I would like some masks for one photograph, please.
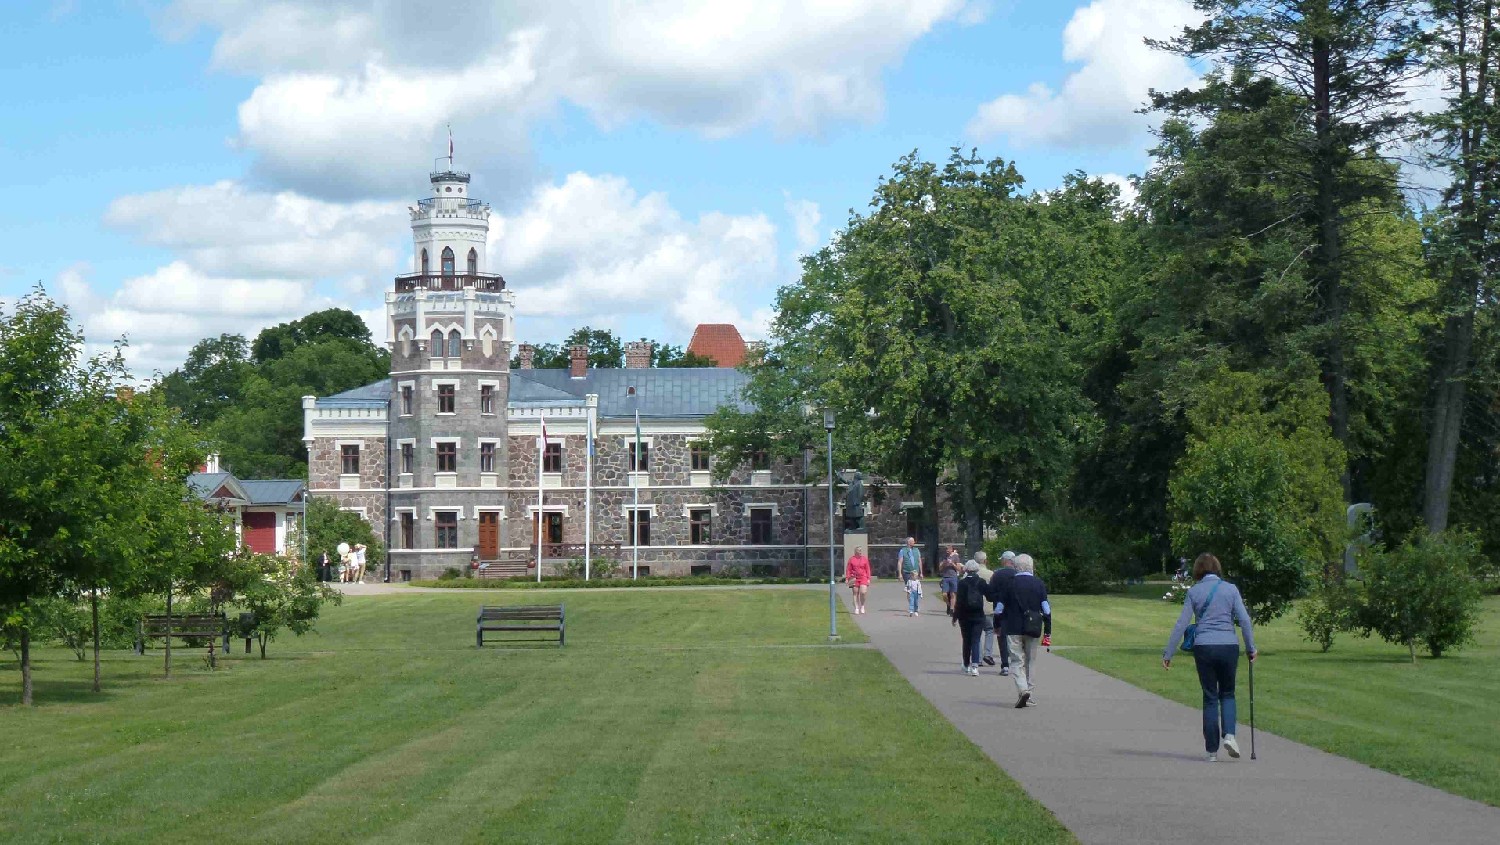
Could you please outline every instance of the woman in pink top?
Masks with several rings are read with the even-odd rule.
[[[861,614],[866,612],[865,606],[871,577],[870,563],[864,552],[864,547],[858,547],[847,562],[844,581],[849,584],[852,590],[854,599],[854,613]]]

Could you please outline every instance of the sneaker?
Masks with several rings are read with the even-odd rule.
[[[969,675],[977,677],[979,675],[979,671],[977,666],[970,666],[967,671]]]
[[[1214,754],[1207,754],[1207,762],[1213,763],[1217,762],[1217,756]]]
[[[1038,703],[1035,697],[1028,697],[1025,707],[1034,707],[1038,705]]]
[[[1222,746],[1228,753],[1231,758],[1239,758],[1241,753],[1234,735],[1225,735],[1222,740]]]
[[[1010,671],[1009,667],[1002,667],[1000,671],[1000,676],[1010,676]]]
[[[1022,709],[1027,706],[1030,696],[1030,692],[1021,692],[1015,706],[1016,709]]]
[[[991,656],[987,656],[983,658],[983,663],[988,666],[995,666],[995,660]]]

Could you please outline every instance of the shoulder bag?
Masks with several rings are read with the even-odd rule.
[[[1186,628],[1180,649],[1185,652],[1192,652],[1196,637],[1197,619],[1209,608],[1218,588],[1224,582],[1220,577],[1211,590],[1203,606],[1203,612],[1198,611],[1195,607],[1195,621]]]

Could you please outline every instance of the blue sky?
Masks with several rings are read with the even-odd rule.
[[[0,300],[13,300],[39,281],[74,310],[94,344],[128,333],[131,365],[142,375],[175,367],[196,339],[221,332],[246,333],[333,304],[359,311],[383,340],[382,292],[411,259],[404,207],[425,192],[426,173],[452,122],[459,166],[474,172],[473,194],[494,204],[489,263],[517,289],[520,337],[547,342],[584,323],[683,344],[698,321],[734,321],[750,336],[763,328],[776,287],[795,278],[797,255],[824,243],[852,208],[863,209],[880,175],[910,149],[940,159],[955,144],[1016,161],[1031,188],[1050,188],[1075,169],[1118,179],[1146,168],[1147,122],[1134,113],[1149,87],[1190,85],[1196,74],[1179,60],[1144,49],[1141,37],[1166,35],[1195,18],[1188,0],[824,0],[732,2],[390,4],[371,0],[40,0],[0,5],[9,50],[0,55],[7,91],[0,104],[0,175],[11,201],[0,210]]]

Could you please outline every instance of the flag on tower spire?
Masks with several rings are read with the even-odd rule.
[[[454,147],[451,127],[451,123],[447,125],[448,133],[448,140],[450,167],[453,165]]]

